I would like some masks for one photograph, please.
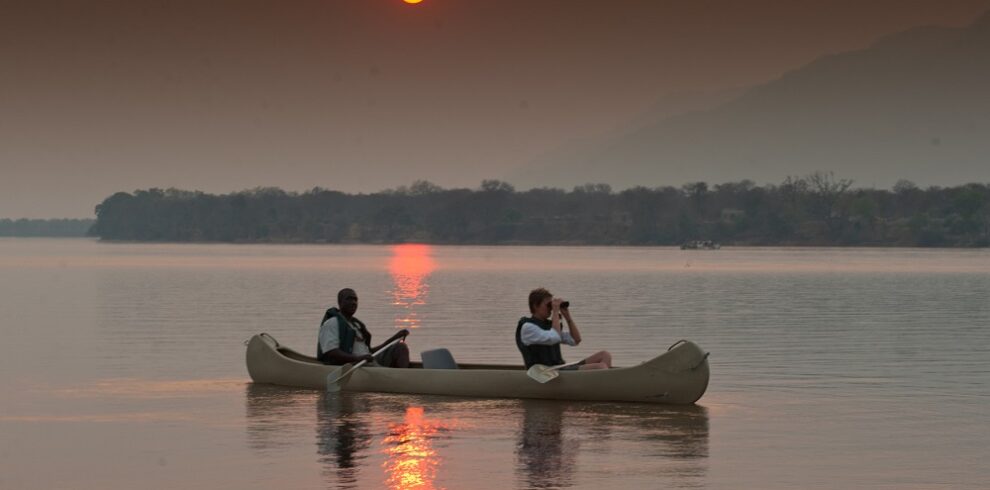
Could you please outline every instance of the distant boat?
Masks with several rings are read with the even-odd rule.
[[[683,250],[716,250],[721,248],[721,244],[708,240],[696,240],[692,241],[686,242],[679,247]]]
[[[424,368],[422,363],[413,362],[409,369],[377,367],[361,367],[343,381],[341,387],[342,391],[445,395],[467,397],[559,399],[564,400],[634,402],[666,404],[694,404],[705,392],[709,382],[708,353],[692,342],[681,340],[653,359],[630,367],[595,370],[562,371],[557,378],[545,383],[531,379],[523,365],[455,364],[446,368]],[[270,335],[263,333],[250,338],[246,354],[247,369],[254,382],[325,390],[328,375],[339,370],[340,366],[327,365],[281,345]]]

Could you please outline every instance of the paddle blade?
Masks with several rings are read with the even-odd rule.
[[[350,375],[357,369],[362,366],[368,361],[362,360],[345,371],[343,371],[344,366],[334,368],[326,377],[326,392],[335,393],[340,391],[343,384]]]
[[[527,371],[527,375],[531,378],[540,383],[546,383],[558,377],[559,375],[559,371],[549,366],[538,364],[531,366]]]
[[[341,379],[343,371],[343,367],[337,367],[329,372],[326,378],[326,392],[331,393],[338,393],[341,389]]]

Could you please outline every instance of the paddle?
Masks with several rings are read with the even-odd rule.
[[[573,362],[555,366],[548,366],[540,364],[535,364],[527,370],[527,375],[533,379],[540,383],[546,383],[558,377],[559,375],[559,370],[565,367],[581,364],[583,360]]]
[[[339,372],[341,368],[338,367],[331,371],[327,376],[326,391],[330,393],[336,393],[341,390],[341,386],[340,382],[347,377],[357,369],[367,362],[367,360],[361,360],[341,375],[334,377],[335,374]],[[381,352],[404,339],[404,337],[398,337],[371,354],[375,355]]]

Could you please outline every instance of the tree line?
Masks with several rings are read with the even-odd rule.
[[[782,183],[759,186],[748,180],[712,185],[698,181],[678,187],[637,187],[616,192],[608,184],[586,184],[572,189],[542,188],[519,191],[506,182],[485,179],[477,189],[445,189],[427,181],[369,194],[350,194],[318,187],[300,194],[275,188],[259,188],[221,195],[175,189],[153,189],[116,193],[99,204],[90,234],[108,240],[191,242],[246,242],[500,244],[667,245],[676,245],[695,240],[710,240],[726,245],[902,246],[987,247],[990,243],[990,184],[922,188],[904,179],[890,189],[852,188],[852,180],[836,178],[832,173],[817,172],[803,177],[787,177]]]
[[[82,237],[86,235],[96,221],[92,219],[0,219],[0,237]]]

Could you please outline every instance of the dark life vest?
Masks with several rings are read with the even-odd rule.
[[[565,362],[562,357],[559,343],[551,345],[524,345],[521,338],[521,331],[525,323],[532,323],[544,330],[552,330],[552,320],[539,320],[534,318],[524,317],[519,320],[515,333],[515,339],[517,347],[521,353],[526,367],[528,368],[535,364],[541,364],[549,366],[564,364]]]
[[[370,350],[371,340],[371,335],[364,324],[354,316],[349,321],[345,318],[337,307],[331,307],[326,311],[320,324],[321,328],[324,323],[334,316],[337,320],[339,340],[339,349],[349,354],[353,354],[353,345],[356,339],[356,335],[353,329],[348,326],[348,322],[358,328],[362,333],[365,342]],[[317,359],[325,363],[329,363],[332,361],[322,349],[318,338],[317,347]]]

